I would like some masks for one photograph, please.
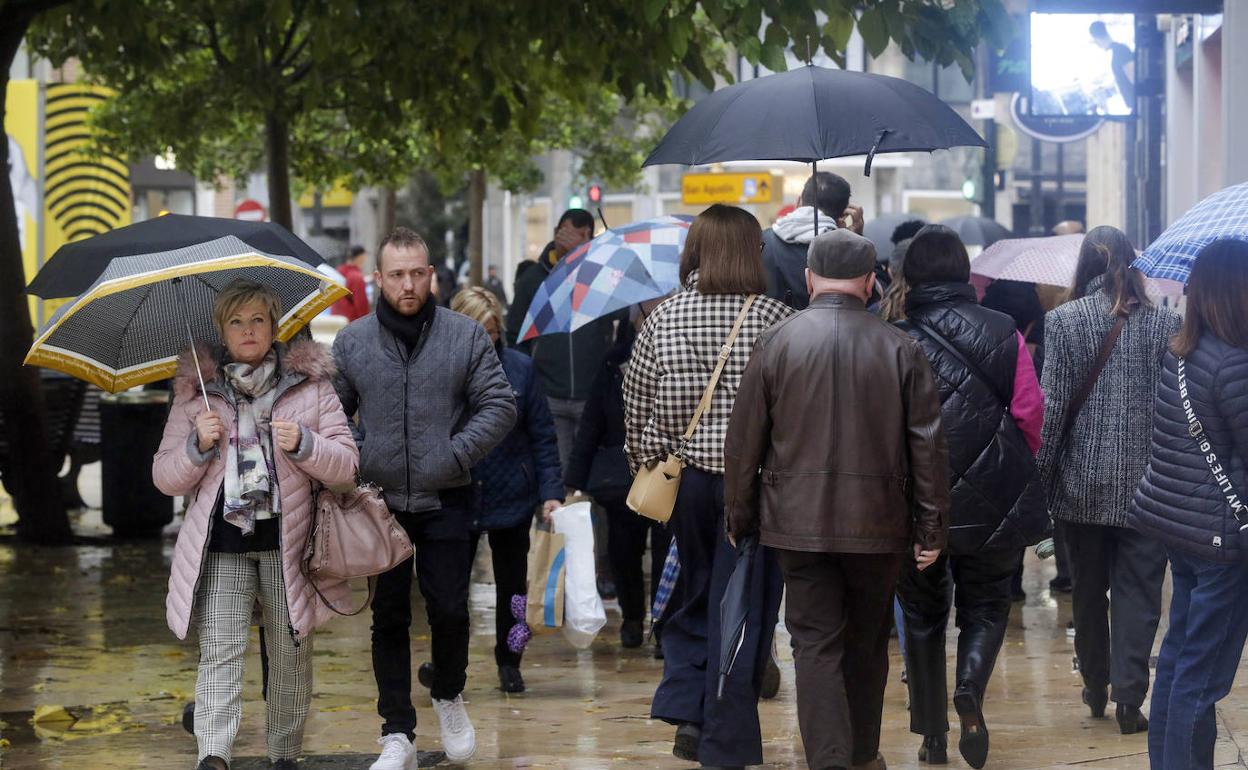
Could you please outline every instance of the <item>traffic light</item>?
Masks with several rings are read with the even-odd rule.
[[[601,205],[603,198],[603,188],[601,184],[594,182],[589,184],[587,192],[587,196],[590,203],[597,205]]]

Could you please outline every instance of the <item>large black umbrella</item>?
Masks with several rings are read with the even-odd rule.
[[[87,239],[62,245],[28,285],[27,292],[46,299],[74,297],[83,293],[102,275],[114,258],[171,251],[232,236],[263,252],[291,256],[313,267],[323,264],[324,260],[318,253],[283,226],[269,222],[252,222],[222,218],[170,214],[109,231]]]
[[[987,247],[1001,240],[1013,238],[1012,232],[996,221],[985,217],[968,215],[945,219],[939,223],[955,230],[965,245]]]
[[[867,175],[874,154],[945,149],[957,146],[986,146],[985,142],[953,109],[927,90],[906,81],[884,75],[808,66],[743,82],[718,90],[697,104],[672,127],[643,165],[672,164],[695,165],[738,160],[784,160],[811,163],[830,158],[867,155]]]
[[[738,545],[738,557],[720,604],[720,650],[717,698],[722,698],[728,677],[745,640],[746,628],[750,607],[749,599],[751,590],[750,578],[758,546],[758,536],[753,535],[743,538]]]

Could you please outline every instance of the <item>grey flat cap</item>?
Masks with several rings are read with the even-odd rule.
[[[812,241],[808,249],[808,266],[816,275],[830,279],[851,279],[863,276],[873,271],[876,263],[876,249],[872,241],[847,229],[839,228],[819,235]]]

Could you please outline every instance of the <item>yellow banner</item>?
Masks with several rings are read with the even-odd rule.
[[[39,170],[39,122],[38,83],[34,80],[11,80],[8,85],[4,126],[10,162],[8,182],[12,188],[15,203],[23,265],[28,280],[34,275],[41,263],[39,248],[39,231],[42,219],[40,205]],[[30,303],[33,322],[38,323],[38,300],[31,298]]]
[[[777,182],[769,173],[686,173],[682,179],[682,202],[687,205],[697,205],[719,203],[741,204],[746,203],[771,203]]]
[[[85,84],[48,84],[44,92],[41,116],[40,85],[35,79],[10,81],[6,97],[5,129],[11,158],[10,181],[15,194],[22,244],[23,264],[28,282],[49,258],[65,243],[80,240],[131,223],[132,209],[128,167],[119,157],[89,153],[92,128],[89,123],[89,112],[110,96],[110,90]],[[31,297],[32,319],[37,326],[48,319],[64,301],[40,301]]]

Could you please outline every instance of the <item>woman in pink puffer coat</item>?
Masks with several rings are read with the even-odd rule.
[[[287,348],[273,343],[281,306],[274,293],[257,284],[236,283],[218,296],[213,314],[225,348],[222,355],[204,349],[198,356],[205,387],[201,391],[190,353],[184,355],[175,384],[175,398],[153,466],[154,484],[167,494],[188,499],[186,517],[176,543],[167,601],[168,626],[182,639],[193,626],[199,638],[200,658],[196,688],[195,731],[199,746],[199,770],[228,770],[241,715],[243,664],[254,606],[261,606],[270,663],[266,723],[268,753],[274,768],[295,768],[311,697],[311,631],[333,615],[300,568],[313,513],[317,485],[338,486],[354,480],[359,454],[332,384],[333,361],[322,345],[300,341]],[[346,608],[349,592],[345,582],[316,585],[333,605]]]

